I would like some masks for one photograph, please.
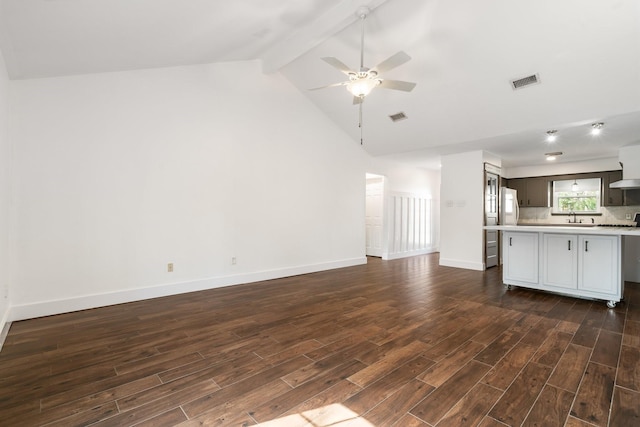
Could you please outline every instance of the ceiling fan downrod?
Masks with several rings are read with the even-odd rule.
[[[364,68],[364,39],[365,27],[364,22],[366,18],[370,12],[369,8],[365,6],[360,6],[355,14],[360,18],[361,22],[361,41],[360,64],[360,71],[362,72]]]

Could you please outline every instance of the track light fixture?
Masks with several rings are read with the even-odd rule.
[[[545,153],[546,159],[548,161],[553,161],[557,159],[557,157],[563,154],[563,152],[551,152],[549,153]]]

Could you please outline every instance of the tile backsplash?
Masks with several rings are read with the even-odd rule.
[[[591,222],[592,217],[595,224],[631,224],[636,212],[640,212],[640,205],[636,206],[606,207],[601,207],[601,215],[578,215],[577,219],[585,223]],[[568,222],[569,215],[551,215],[551,208],[520,208],[520,215],[519,224],[559,224]],[[625,218],[627,214],[631,215],[631,220]]]

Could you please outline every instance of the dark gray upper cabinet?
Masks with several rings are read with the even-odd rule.
[[[532,178],[518,178],[508,180],[508,187],[517,190],[518,202],[520,207],[548,207],[548,178],[544,177],[534,177]]]
[[[527,204],[524,206],[533,207],[548,207],[549,181],[546,177],[541,177],[537,178],[530,178],[526,180],[526,188]]]
[[[603,177],[604,188],[602,202],[602,206],[622,206],[624,203],[624,194],[623,190],[619,189],[612,189],[608,187],[610,183],[618,181],[622,179],[622,171],[614,171],[605,173]]]
[[[503,182],[506,187],[517,190],[519,207],[550,207],[549,197],[550,183],[556,180],[591,178],[601,178],[602,182],[602,193],[601,202],[602,206],[614,206],[633,205],[640,204],[640,190],[630,190],[610,189],[609,184],[622,179],[622,170],[612,171],[537,177],[505,179]]]

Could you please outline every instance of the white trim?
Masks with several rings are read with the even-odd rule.
[[[366,264],[367,257],[354,258],[315,264],[227,276],[215,277],[185,282],[158,285],[150,287],[111,292],[57,300],[52,300],[20,305],[10,306],[8,320],[15,321],[94,308],[160,297],[241,284],[275,279],[352,266]]]
[[[427,249],[422,249],[411,251],[404,252],[400,252],[389,254],[383,254],[382,260],[392,260],[421,255],[424,255],[432,253],[438,252],[438,248],[425,248]]]
[[[0,350],[1,352],[4,343],[8,334],[12,322],[7,321],[6,318],[6,314],[5,317],[0,324],[2,327],[0,330]],[[8,315],[8,310],[7,313]]]
[[[481,262],[473,262],[461,260],[449,259],[444,258],[440,258],[439,265],[444,266],[460,268],[467,269],[475,270],[484,271],[484,264]]]

